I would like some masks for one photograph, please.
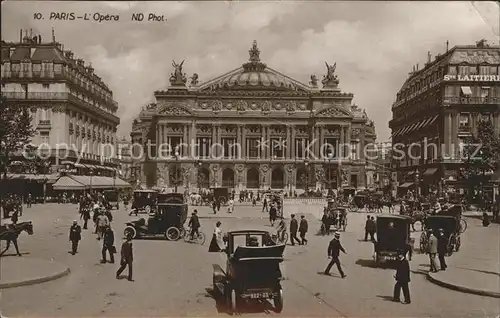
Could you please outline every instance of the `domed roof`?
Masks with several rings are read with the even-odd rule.
[[[250,58],[248,62],[244,64],[239,68],[200,85],[200,89],[210,89],[227,87],[252,88],[262,86],[262,87],[289,90],[307,90],[308,86],[301,83],[281,73],[270,68],[265,64],[260,61],[260,51],[257,47],[257,42],[253,41],[253,46],[249,51]]]

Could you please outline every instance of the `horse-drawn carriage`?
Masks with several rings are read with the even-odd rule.
[[[152,236],[160,234],[164,235],[169,240],[177,240],[185,235],[184,224],[187,218],[188,206],[185,201],[183,194],[175,193],[169,193],[167,194],[160,194],[158,199],[159,199],[155,213],[150,215],[147,221],[143,218],[125,223],[126,227],[124,231],[125,236],[131,236],[132,238],[148,236]]]
[[[440,230],[442,230],[447,241],[447,251],[449,256],[454,252],[458,252],[461,245],[460,235],[466,229],[461,224],[461,218],[459,213],[458,215],[456,210],[444,210],[443,213],[427,216],[425,220],[425,231],[421,233],[420,244],[420,250],[423,254],[426,252],[430,235],[429,229],[436,233]]]
[[[220,265],[213,264],[213,284],[214,291],[223,296],[224,300],[232,312],[237,312],[244,301],[255,300],[265,300],[272,299],[274,303],[275,311],[280,313],[283,308],[283,293],[281,284],[282,276],[279,263],[283,262],[283,253],[286,245],[277,245],[269,239],[270,235],[268,231],[254,230],[241,230],[227,233],[227,247],[225,251],[227,255],[226,269],[224,271]]]
[[[410,236],[410,228],[411,220],[408,216],[388,215],[378,215],[376,221],[376,231],[377,239],[374,245],[375,250],[374,257],[375,264],[378,266],[383,262],[392,261],[396,260],[399,253],[403,251],[408,252],[413,249],[414,240]]]
[[[365,208],[366,205],[368,200],[368,195],[365,193],[359,193],[354,196],[352,201],[349,205],[349,210],[352,212],[356,212],[360,210],[361,209]]]

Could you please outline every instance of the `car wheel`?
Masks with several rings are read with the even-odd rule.
[[[134,227],[130,226],[127,226],[124,231],[124,236],[127,237],[130,235],[133,239],[137,237],[136,236],[137,233]]]
[[[273,298],[274,305],[275,309],[275,312],[280,313],[283,309],[283,292],[281,288],[280,288],[278,292],[278,295]]]
[[[461,241],[459,236],[456,241],[455,251],[458,252],[460,248],[461,244]]]
[[[146,205],[145,208],[144,207],[146,213],[149,214],[151,211],[151,206],[150,205]]]
[[[175,227],[171,227],[166,230],[165,235],[167,239],[167,240],[174,241],[178,240],[180,237],[180,230]]]

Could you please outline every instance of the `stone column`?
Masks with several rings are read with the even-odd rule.
[[[184,144],[188,144],[188,126],[187,124],[183,124],[183,138],[182,143]],[[184,145],[182,150],[181,152],[181,156],[187,156],[186,146]]]
[[[443,154],[447,157],[449,156],[450,147],[451,127],[451,114],[447,113],[445,113],[444,120],[444,150]]]
[[[217,142],[220,146],[217,147],[217,156],[222,156],[223,154],[223,150],[221,144],[221,128],[222,128],[220,124],[219,123],[216,127]]]
[[[286,153],[285,157],[287,160],[291,159],[291,127],[287,126],[286,127],[286,149],[285,147]]]
[[[291,142],[290,146],[291,152],[290,150],[291,155],[290,159],[294,159],[296,155],[295,143],[297,142],[295,141],[296,135],[296,130],[291,127],[290,126],[291,134]]]
[[[321,124],[318,129],[319,129],[319,151],[320,159],[324,160],[324,156],[326,153],[326,149],[327,148],[323,147],[324,141],[325,129],[325,125]]]
[[[194,120],[192,120],[191,125],[190,140],[189,151],[189,155],[192,159],[193,158],[196,156],[196,150],[195,152],[196,146],[197,137],[196,134],[196,124]]]
[[[239,146],[240,147],[236,147],[237,151],[239,150],[238,148],[242,149],[240,148],[242,147],[241,136],[242,131],[242,126],[241,124],[237,124],[237,135],[236,142]],[[241,151],[240,153],[236,153],[236,155],[237,159],[241,159]],[[239,186],[238,187],[239,189]]]
[[[216,130],[217,126],[216,124],[212,124],[212,137],[211,146],[210,150],[214,153],[209,154],[213,157],[216,157],[217,155],[215,147],[213,146],[217,141],[217,137]]]
[[[321,127],[317,126],[315,128],[315,135],[317,139],[315,146],[315,154],[316,158],[319,158],[320,152],[321,142],[322,144],[320,133],[320,128]]]
[[[346,145],[345,147],[346,141],[345,137],[346,127],[342,125],[340,126],[340,130],[339,149],[339,157],[342,158],[346,157],[345,155],[346,149]]]
[[[242,158],[246,158],[246,146],[247,148],[246,141],[246,126],[244,125],[242,125],[241,130],[242,128],[241,137],[241,146]]]

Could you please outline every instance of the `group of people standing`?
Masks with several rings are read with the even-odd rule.
[[[111,226],[113,218],[111,211],[104,206],[102,201],[94,201],[90,195],[82,198],[79,209],[80,217],[83,221],[83,229],[88,229],[88,222],[91,218],[90,213],[93,212],[92,218],[95,225],[95,230],[94,232],[97,236],[97,240],[102,240],[101,259],[100,263],[103,264],[107,263],[107,257],[109,253],[109,262],[115,264],[115,258],[114,256],[117,252],[115,245],[115,239],[114,232]],[[128,265],[128,280],[133,282],[132,273],[133,254],[132,243],[132,236],[127,236],[126,241],[122,243],[121,250],[120,267],[116,274],[116,279],[120,278],[120,275]],[[69,240],[71,243],[71,254],[74,255],[78,253],[78,247],[79,243],[82,239],[82,229],[77,220],[74,220],[69,232]]]

